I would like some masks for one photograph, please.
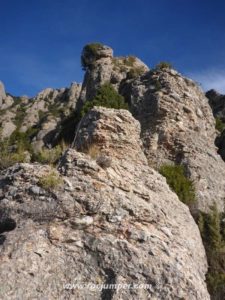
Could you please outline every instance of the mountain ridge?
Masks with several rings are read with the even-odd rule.
[[[222,118],[223,108],[219,102],[222,96],[212,91],[205,95],[198,85],[172,68],[169,63],[163,62],[151,70],[135,56],[113,57],[113,49],[98,42],[84,46],[81,56],[82,67],[85,71],[83,84],[73,83],[69,88],[55,89],[45,89],[32,99],[25,97],[13,97],[5,92],[4,85],[0,84],[0,110],[2,166],[0,173],[0,257],[4,263],[0,267],[0,276],[4,289],[0,291],[9,299],[17,299],[18,295],[24,298],[51,299],[61,298],[124,299],[208,299],[218,299],[218,294],[223,295],[224,290],[209,281],[209,276],[215,276],[215,283],[223,268],[213,270],[218,260],[224,261],[221,253],[222,235],[218,218],[212,228],[215,237],[209,232],[208,238],[216,239],[218,246],[209,250],[195,223],[202,222],[201,234],[211,213],[222,218],[224,211],[225,187],[225,173],[224,162],[220,156],[223,145],[218,149],[215,144],[219,134],[215,118]],[[66,291],[62,286],[73,283],[75,277],[80,283],[91,282],[96,284],[110,282],[118,283],[140,284],[147,283],[152,286],[147,290],[111,290],[95,291],[74,289]],[[194,193],[186,194],[186,198],[195,196],[187,206],[179,200],[175,190],[159,172],[165,166],[172,169],[178,165],[184,173],[183,184],[180,188],[183,193],[188,192],[184,188],[190,187]],[[69,144],[61,147],[62,139],[68,138]],[[207,276],[208,290],[205,281],[208,263],[210,272]],[[216,253],[214,266],[210,254]],[[119,109],[122,102],[128,109]],[[28,286],[25,292],[23,287],[26,281]],[[7,164],[6,158],[13,160]],[[55,287],[51,288],[53,278]]]

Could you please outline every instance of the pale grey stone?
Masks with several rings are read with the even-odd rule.
[[[100,168],[91,156],[68,148],[57,169],[64,183],[50,191],[46,189],[46,195],[42,200],[38,193],[29,193],[38,184],[39,180],[47,175],[52,169],[48,165],[30,164],[18,164],[2,172],[0,176],[0,189],[4,190],[4,196],[9,201],[0,202],[0,210],[8,211],[8,217],[16,222],[16,227],[11,231],[3,232],[5,239],[0,247],[1,262],[0,267],[0,279],[1,283],[0,298],[5,299],[105,299],[107,291],[83,289],[65,290],[63,286],[70,283],[107,283],[110,277],[115,284],[151,284],[150,289],[120,290],[113,292],[113,299],[130,299],[135,295],[135,299],[163,299],[174,300],[179,295],[186,299],[195,300],[210,300],[205,281],[205,274],[207,270],[207,262],[199,231],[188,209],[169,188],[165,179],[149,166],[143,151],[140,136],[141,129],[138,121],[134,119],[128,111],[99,108],[94,108],[87,116],[78,133],[78,138],[75,144],[77,149],[82,148],[91,139],[102,153],[106,153],[112,160],[111,166],[106,169]],[[9,187],[15,187],[19,190],[15,196],[9,194]],[[67,193],[68,181],[75,188]],[[124,120],[118,124],[118,119]]]

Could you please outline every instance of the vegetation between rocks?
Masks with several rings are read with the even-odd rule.
[[[59,159],[68,146],[63,142],[53,148],[47,149],[49,148],[44,148],[38,152],[32,154],[32,160],[40,163],[43,164],[55,165],[59,160]]]
[[[44,189],[45,189],[49,191],[54,189],[62,185],[63,181],[58,172],[52,168],[50,171],[41,178],[39,180],[39,185]]]
[[[216,122],[216,126],[215,126],[217,130],[221,133],[222,133],[225,128],[225,124],[221,119],[217,117],[216,119],[215,117]]]
[[[164,61],[161,62],[156,65],[156,69],[161,69],[159,70],[168,69],[172,69],[172,64],[168,62]]]
[[[201,234],[206,252],[209,266],[208,272],[206,277],[207,281],[207,286],[212,299],[224,299],[225,291],[225,213],[219,213],[216,206],[214,206],[211,213],[207,214],[205,213],[201,213],[198,220],[198,224]]]
[[[87,44],[84,48],[84,52],[86,52],[91,56],[95,58],[97,58],[97,56],[98,52],[101,48],[102,50],[103,44],[99,43],[89,43],[91,44]],[[81,63],[83,70],[87,70],[86,69],[88,66],[85,61],[83,56],[81,56]]]
[[[182,202],[188,205],[190,205],[194,203],[196,199],[195,194],[195,190],[192,181],[186,177],[184,167],[181,165],[164,165],[160,167],[159,172],[165,177],[167,182],[170,187],[177,195]]]
[[[16,163],[20,162],[38,162],[42,164],[47,164],[54,165],[58,161],[60,157],[67,147],[66,143],[62,142],[55,147],[50,149],[44,148],[40,151],[35,151],[32,146],[31,141],[32,137],[38,129],[36,128],[30,128],[25,132],[20,132],[19,130],[15,130],[10,137],[0,140],[0,169],[4,169],[11,166]]]
[[[90,101],[86,101],[81,111],[81,117],[83,117],[89,110],[95,106],[101,106],[109,108],[120,109],[128,109],[128,104],[125,102],[124,97],[119,94],[114,88],[111,84],[107,83],[103,85],[102,85],[98,91],[97,92],[95,97]]]
[[[12,152],[10,152],[10,144],[8,139],[7,139],[3,141],[0,141],[0,169],[4,169],[9,167],[18,162],[25,162],[27,156],[25,151],[19,146],[16,151]]]
[[[197,221],[202,238],[204,246],[206,251],[209,268],[206,277],[207,286],[211,297],[211,299],[218,300],[223,299],[225,294],[225,213],[219,213],[216,206],[214,206],[209,214],[204,213],[200,213],[198,217],[197,216]],[[160,168],[159,172],[164,176],[165,176],[168,184],[171,188],[178,196],[181,201],[190,206],[195,200],[195,193],[192,181],[189,180],[185,175],[185,171],[183,166],[179,165],[165,165]]]

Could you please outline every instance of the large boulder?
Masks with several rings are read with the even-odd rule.
[[[198,228],[188,209],[169,188],[164,178],[149,166],[141,147],[139,122],[134,119],[128,111],[98,108],[94,108],[84,119],[76,136],[75,145],[77,149],[81,149],[87,153],[78,152],[74,149],[68,149],[57,168],[62,182],[50,189],[39,184],[52,173],[50,166],[23,164],[14,165],[0,175],[0,228],[1,232],[0,259],[0,277],[1,283],[0,298],[5,299],[117,299],[191,299],[210,300],[205,283],[205,274],[207,270],[206,259]],[[103,284],[124,285],[117,288],[103,288]]]

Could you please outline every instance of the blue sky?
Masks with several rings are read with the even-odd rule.
[[[25,95],[33,96],[39,91],[47,87],[58,88],[68,86],[74,81],[81,82],[84,75],[80,65],[80,54],[84,45],[90,42],[101,42],[112,47],[115,55],[136,55],[151,67],[161,61],[168,61],[173,63],[174,67],[184,74],[201,83],[205,89],[214,88],[225,93],[225,0],[103,0],[84,0],[80,1],[72,0],[0,0],[0,19],[1,37],[0,48],[0,79],[5,85],[7,91],[15,95]]]

